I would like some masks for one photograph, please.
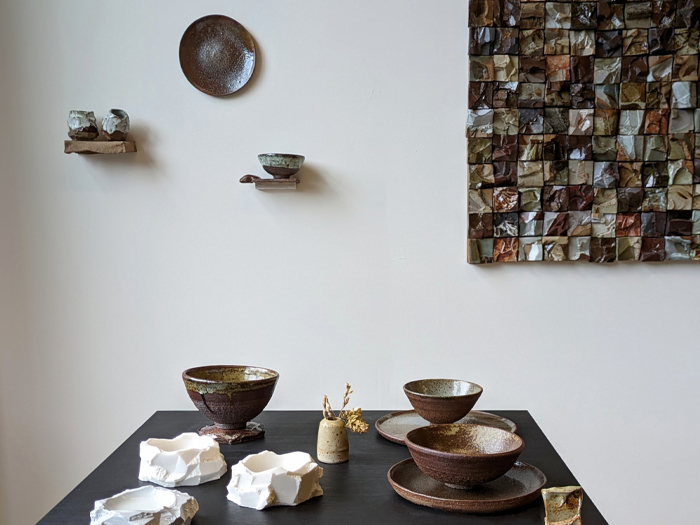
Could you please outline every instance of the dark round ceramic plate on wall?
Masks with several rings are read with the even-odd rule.
[[[240,23],[224,15],[209,15],[195,21],[187,28],[180,42],[179,57],[182,70],[189,82],[202,92],[216,96],[227,96],[239,90],[250,80],[255,68],[256,57],[255,44],[252,36]]]

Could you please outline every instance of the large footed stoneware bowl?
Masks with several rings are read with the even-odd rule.
[[[216,424],[199,429],[199,435],[209,435],[220,443],[231,444],[257,439],[265,435],[262,424],[250,421],[261,413],[271,399],[279,376],[277,372],[264,368],[249,366],[222,365],[218,366],[207,366],[188,369],[182,375],[188,394],[196,408]]]
[[[412,430],[406,435],[405,442],[417,466],[428,476],[444,483],[451,488],[468,489],[497,479],[510,470],[524,448],[524,441],[514,433],[491,427],[467,424],[447,424],[443,425],[433,425]]]
[[[404,385],[404,391],[413,407],[419,415],[429,422],[435,424],[453,423],[463,418],[473,408],[483,391],[481,386],[467,381],[450,379],[425,379],[410,382]]]

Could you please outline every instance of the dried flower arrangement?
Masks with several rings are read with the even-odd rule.
[[[324,418],[328,420],[333,420],[340,419],[344,421],[346,427],[352,431],[358,433],[363,434],[368,431],[369,426],[362,417],[362,410],[358,407],[352,409],[346,410],[345,409],[349,402],[349,397],[353,392],[350,384],[346,382],[342,405],[337,417],[333,412],[326,393],[324,396],[323,403],[323,410]]]

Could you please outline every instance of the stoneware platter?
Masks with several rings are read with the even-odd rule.
[[[227,96],[239,90],[250,80],[254,70],[256,59],[255,43],[249,32],[237,21],[222,15],[209,15],[195,21],[187,28],[180,42],[179,57],[182,70],[189,82],[202,92],[216,96]]]
[[[399,496],[415,504],[446,511],[479,514],[485,514],[510,510],[523,506],[538,498],[547,480],[544,474],[538,469],[526,463],[516,462],[513,468],[503,476],[493,481],[468,490],[453,489],[440,482],[429,477],[419,469],[413,459],[409,458],[394,465],[389,471],[387,476],[392,487]]]
[[[378,419],[375,424],[375,428],[380,435],[390,441],[400,444],[405,445],[404,439],[407,433],[414,429],[430,425],[430,423],[417,414],[414,410],[396,412],[385,415]],[[472,410],[463,418],[456,422],[462,424],[473,424],[493,427],[512,432],[516,432],[517,428],[516,424],[505,418],[490,413]]]

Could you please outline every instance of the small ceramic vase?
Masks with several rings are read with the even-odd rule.
[[[91,111],[85,111],[71,110],[67,121],[69,130],[68,133],[69,137],[73,140],[91,141],[98,137],[99,133],[94,113]]]
[[[102,125],[103,134],[109,141],[125,141],[130,128],[130,120],[128,114],[124,111],[120,109],[111,109],[107,115],[103,118]]]
[[[349,445],[347,431],[345,423],[342,419],[338,418],[330,420],[324,418],[319,425],[317,444],[317,460],[323,463],[332,464],[342,463],[348,461],[349,455]]]

